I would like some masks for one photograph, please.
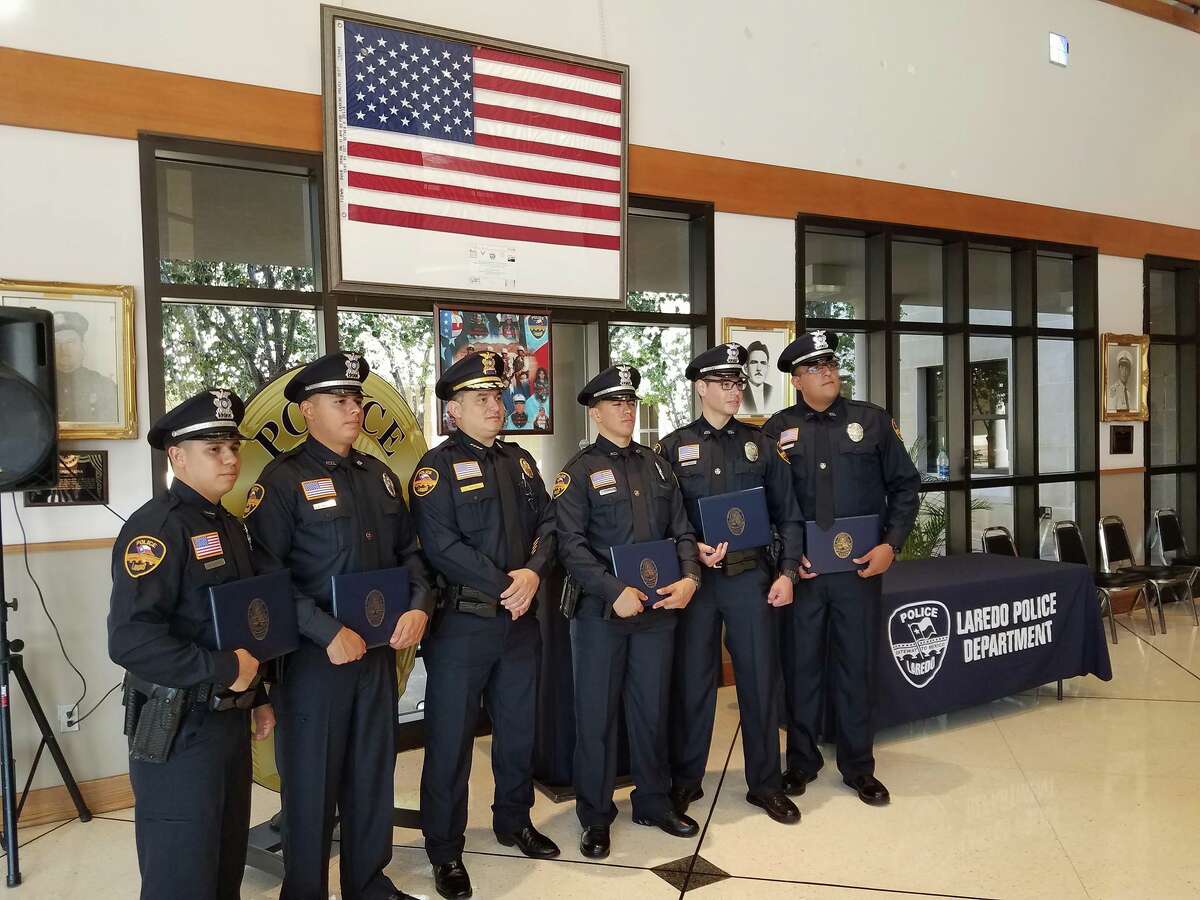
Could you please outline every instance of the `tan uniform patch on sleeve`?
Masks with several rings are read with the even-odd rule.
[[[556,499],[564,493],[569,487],[571,483],[571,478],[569,474],[564,471],[559,473],[556,477],[553,488],[552,495],[553,499]]]
[[[124,565],[127,572],[132,578],[138,578],[150,573],[164,561],[167,550],[166,545],[158,538],[146,535],[139,535],[131,540],[127,546],[124,556]]]

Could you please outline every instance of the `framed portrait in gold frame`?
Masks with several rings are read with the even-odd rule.
[[[1149,416],[1148,403],[1149,369],[1149,337],[1145,335],[1104,333],[1102,337],[1102,378],[1101,391],[1102,421],[1147,421]]]
[[[0,278],[0,306],[44,309],[53,315],[59,439],[129,439],[137,437],[136,374],[136,348],[134,334],[134,298],[132,286],[10,280]]]
[[[750,351],[746,369],[748,383],[743,392],[742,406],[737,418],[760,426],[773,414],[795,404],[795,392],[788,374],[778,370],[777,363],[780,353],[795,339],[795,322],[786,320],[765,320],[722,317],[723,341],[740,343]]]

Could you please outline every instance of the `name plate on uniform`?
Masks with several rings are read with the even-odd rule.
[[[624,584],[638,589],[647,595],[646,607],[662,599],[656,591],[677,581],[682,577],[675,542],[669,539],[610,547],[614,576]]]
[[[273,573],[229,582],[211,587],[209,593],[216,649],[224,651],[245,649],[261,662],[279,657],[295,650],[300,642],[290,572],[285,569]]]
[[[361,636],[369,649],[389,643],[399,618],[410,608],[410,584],[408,571],[404,566],[367,572],[338,575],[332,578],[332,615],[342,624]]]
[[[720,543],[727,542],[729,552],[766,546],[771,540],[771,529],[764,488],[760,486],[746,490],[725,493],[699,499],[698,506],[705,543],[715,547]]]
[[[827,530],[820,529],[815,522],[805,522],[807,548],[806,554],[814,572],[822,574],[856,571],[863,567],[852,562],[854,558],[862,556],[881,542],[880,518],[877,514],[865,516],[839,518],[835,520],[832,527]]]

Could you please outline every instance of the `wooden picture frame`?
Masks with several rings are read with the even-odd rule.
[[[756,346],[746,367],[748,379],[752,380],[743,393],[743,405],[736,418],[756,425],[763,425],[771,415],[795,404],[795,391],[788,373],[779,371],[776,363],[780,352],[795,339],[795,321],[723,317],[721,321],[723,341],[740,343],[748,349],[756,342],[766,347],[766,361],[759,359],[760,351]],[[763,376],[761,382],[761,401],[755,401],[753,383],[759,375]]]
[[[1101,349],[1102,372],[1101,383],[1101,420],[1107,422],[1138,421],[1145,422],[1149,419],[1148,398],[1149,376],[1149,337],[1145,335],[1103,333]]]
[[[136,349],[134,323],[134,288],[130,286],[0,279],[0,306],[44,309],[54,315],[56,379],[59,439],[132,439],[138,436],[136,389]]]

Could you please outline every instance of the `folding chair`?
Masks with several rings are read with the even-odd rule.
[[[1094,569],[1089,562],[1079,526],[1073,521],[1065,520],[1054,523],[1054,537],[1057,557],[1061,562],[1081,564],[1092,570],[1102,614],[1107,614],[1113,643],[1119,643],[1111,594],[1120,591],[1135,590],[1142,599],[1146,612],[1151,635],[1156,632],[1147,591],[1147,580],[1143,577],[1130,574],[1111,574]]]

